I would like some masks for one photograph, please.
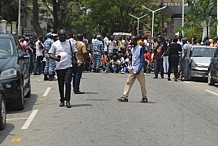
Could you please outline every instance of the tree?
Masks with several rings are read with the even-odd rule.
[[[189,0],[187,1],[189,5],[191,8],[185,20],[186,20],[185,27],[188,31],[191,27],[194,30],[199,30],[199,26],[200,27],[202,31],[203,28],[205,23],[206,25],[207,31],[207,35],[209,38],[209,32],[210,24],[215,22],[215,20],[211,19],[211,18],[215,16],[216,6],[216,0]],[[197,31],[195,32],[199,37],[199,33],[203,32],[201,31]],[[194,35],[193,32],[188,36]],[[188,32],[190,32],[189,30]],[[214,35],[213,33],[212,35]]]
[[[33,25],[35,30],[38,35],[43,35],[42,29],[41,28],[39,24],[39,17],[38,13],[39,15],[38,10],[38,0],[33,0],[33,19],[34,17],[33,21]]]

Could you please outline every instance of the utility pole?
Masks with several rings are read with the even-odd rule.
[[[144,8],[150,11],[151,13],[152,11],[152,39],[154,36],[154,16],[155,12],[159,11],[167,7],[165,6],[155,10],[152,10],[146,7],[147,6],[141,6]]]

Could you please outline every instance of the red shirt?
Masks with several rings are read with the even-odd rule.
[[[152,63],[151,54],[149,53],[144,53],[144,59],[146,59],[150,62],[148,63]]]

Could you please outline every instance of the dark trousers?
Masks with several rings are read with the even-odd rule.
[[[179,56],[174,56],[176,57],[169,57],[169,65],[168,74],[168,78],[170,78],[170,75],[173,67],[174,72],[174,76],[176,80],[178,77],[178,70],[179,60]]]
[[[68,102],[70,101],[71,89],[72,73],[72,67],[69,68],[60,70],[56,70],[57,74],[58,84],[59,88],[60,100],[61,102],[68,101]],[[65,89],[65,95],[64,92],[64,84],[66,88]]]
[[[82,75],[82,74],[84,70],[84,64],[80,64],[82,65],[78,66],[77,70],[74,74],[73,79],[73,84],[74,92],[76,92],[80,90],[80,82]]]
[[[158,77],[158,73],[160,72],[162,78],[164,76],[163,65],[163,59],[162,58],[160,59],[155,59],[154,62],[154,69],[155,77]]]

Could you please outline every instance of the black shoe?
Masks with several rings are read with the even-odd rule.
[[[161,76],[162,79],[164,79],[164,76]]]
[[[146,97],[142,98],[143,99],[139,102],[143,103],[147,103],[148,101],[147,97]]]
[[[170,77],[169,79],[168,77],[168,81],[171,81]]]
[[[66,106],[67,108],[71,108],[71,106],[70,102],[66,102]]]
[[[61,102],[59,105],[59,107],[61,107],[65,106],[64,103],[65,102]]]
[[[176,81],[177,81],[176,77],[175,80]]]
[[[74,91],[74,94],[84,94],[85,92],[78,91]]]
[[[158,79],[158,77],[154,77],[153,79]]]
[[[34,75],[40,75],[40,73],[36,72],[35,71]]]
[[[120,97],[122,98],[117,99],[118,101],[123,102],[128,102],[128,99],[124,97]]]

